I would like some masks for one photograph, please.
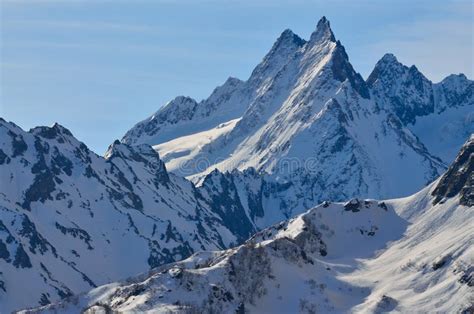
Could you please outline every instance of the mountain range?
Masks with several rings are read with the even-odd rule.
[[[366,81],[353,69],[343,45],[335,39],[328,20],[323,17],[308,41],[286,29],[246,82],[232,77],[201,102],[180,95],[126,133],[122,140],[112,143],[104,156],[96,155],[60,124],[24,130],[0,117],[0,313],[69,299],[60,306],[75,311],[100,303],[105,309],[124,310],[203,311],[258,311],[286,297],[290,309],[340,311],[352,310],[375,311],[379,306],[401,310],[423,303],[415,298],[448,298],[467,308],[466,287],[472,287],[472,234],[468,228],[473,206],[472,138],[464,145],[456,161],[455,156],[474,130],[474,83],[461,74],[451,75],[439,83],[431,83],[415,66],[405,67],[391,53],[382,57]],[[311,282],[307,297],[297,296],[285,287],[286,271]],[[450,266],[434,273],[438,281],[447,277],[455,288],[435,285],[424,271],[439,257]],[[151,273],[120,283],[103,286],[152,269]],[[192,287],[187,293],[180,273],[189,274]],[[401,280],[411,269],[413,283]],[[381,274],[376,284],[363,279]],[[405,301],[415,282],[421,286]],[[207,305],[196,302],[204,297],[214,300]],[[398,282],[393,291],[388,288],[390,280]],[[404,199],[375,201],[416,194]],[[356,236],[361,240],[346,252]],[[234,275],[228,265],[240,265]],[[429,300],[423,309],[437,308]],[[187,304],[175,304],[181,295]],[[395,267],[401,267],[400,273],[389,273]],[[249,281],[248,274],[255,272],[256,279]],[[253,297],[249,291],[263,289]],[[269,281],[283,288],[268,287]],[[327,274],[319,272],[327,265]],[[304,281],[293,283],[306,287]],[[89,294],[77,295],[94,288]]]
[[[292,182],[292,177],[306,176],[310,185],[315,185],[321,199],[343,200],[354,196],[382,198],[406,196],[418,190],[439,176],[453,159],[462,144],[474,130],[474,83],[461,74],[449,76],[440,83],[433,84],[414,66],[409,68],[399,63],[393,55],[387,54],[379,61],[366,81],[354,70],[342,44],[335,39],[328,20],[323,17],[307,42],[288,30],[284,31],[268,53],[245,82],[231,78],[213,92],[209,98],[199,102],[187,97],[178,97],[164,106],[149,118],[139,123],[126,133],[121,142],[132,144],[146,143],[151,145],[159,152],[169,171],[186,176],[199,184],[205,175],[215,169],[222,171],[243,170],[253,167],[260,173],[269,173],[275,180]]]
[[[464,145],[455,161],[443,176],[419,192],[406,198],[382,201],[353,199],[345,203],[325,202],[300,215],[260,231],[240,246],[222,251],[208,251],[197,253],[185,260],[160,267],[136,277],[99,287],[85,294],[69,298],[63,302],[21,313],[102,313],[115,312],[192,313],[337,313],[350,312],[359,313],[412,312],[469,313],[473,310],[472,296],[474,277],[472,264],[474,257],[472,223],[474,216],[474,135]]]

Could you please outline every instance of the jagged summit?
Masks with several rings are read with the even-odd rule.
[[[335,37],[330,27],[330,22],[323,16],[318,22],[315,31],[311,35],[309,41],[304,40],[296,34],[290,29],[285,29],[277,39],[273,45],[270,51],[264,59],[264,61],[268,59],[272,56],[276,54],[285,54],[289,56],[288,52],[293,50],[296,48],[302,47],[307,44],[308,46],[319,45],[326,41],[336,42]]]
[[[398,75],[402,75],[403,71],[408,68],[401,63],[400,63],[394,54],[390,53],[386,53],[376,64],[366,81],[369,86],[372,87],[378,79],[384,78],[382,77],[389,75],[395,77]]]
[[[337,42],[331,28],[329,20],[324,16],[318,21],[316,29],[311,35],[310,38],[310,42],[315,42],[323,40],[329,40],[333,42]]]
[[[438,157],[447,164],[453,161],[458,150],[474,130],[473,120],[474,116],[474,82],[467,79],[464,74],[450,75],[438,83],[434,83],[423,75],[415,65],[409,67],[399,62],[393,54],[385,54],[377,63],[366,82],[378,107],[395,114],[404,126],[414,133],[433,155]]]
[[[123,144],[117,139],[111,144],[110,144],[104,156],[105,159],[110,159],[119,154],[120,148]]]
[[[432,82],[423,75],[415,65],[412,65],[409,67],[405,65],[398,60],[394,54],[390,53],[386,53],[376,64],[374,68],[368,78],[366,83],[370,86],[373,86],[378,79],[382,79],[384,84],[388,84],[389,86],[399,80],[404,78],[404,76],[408,76],[409,81],[410,80],[427,81]]]
[[[277,39],[270,50],[264,58],[264,62],[266,60],[270,61],[275,55],[279,55],[287,53],[287,52],[298,48],[303,46],[307,42],[301,38],[290,29],[285,29]]]
[[[54,138],[59,135],[68,136],[73,137],[73,136],[70,130],[56,122],[50,127],[44,126],[40,126],[30,129],[30,133],[50,139]]]
[[[269,52],[265,55],[263,59],[255,68],[252,72],[248,80],[248,84],[253,85],[256,87],[266,80],[270,79],[278,73],[299,49],[306,45],[306,41],[289,29],[285,29],[277,39],[272,46]]]
[[[456,84],[460,85],[468,83],[470,81],[466,76],[465,74],[461,73],[457,74],[451,74],[444,78],[440,83],[443,84]]]
[[[294,44],[298,46],[301,46],[306,43],[306,41],[293,32],[291,29],[285,29],[281,34],[276,41],[273,47],[277,47],[283,45],[290,44]]]
[[[243,81],[238,78],[231,76],[229,76],[225,82],[221,87],[223,86],[230,85],[237,85],[243,83]]]
[[[379,61],[379,62],[388,63],[399,63],[398,59],[396,57],[393,53],[386,53]]]
[[[168,107],[172,107],[174,105],[182,106],[187,107],[191,107],[191,108],[197,104],[197,102],[194,98],[187,96],[177,96],[172,100],[167,103],[164,107],[164,108]]]

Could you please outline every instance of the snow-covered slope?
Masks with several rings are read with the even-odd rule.
[[[181,262],[170,264],[120,283],[113,283],[97,288],[86,294],[72,297],[61,303],[36,309],[24,313],[54,313],[126,311],[164,313],[288,313],[343,312],[378,313],[382,312],[421,313],[431,312],[452,313],[472,311],[473,293],[474,234],[472,230],[474,195],[474,135],[466,143],[452,166],[443,176],[416,194],[406,198],[383,201],[353,199],[346,203],[324,203],[290,220],[277,224],[258,233],[242,245],[225,251],[201,252]]]
[[[112,144],[104,157],[98,156],[74,138],[70,131],[57,124],[51,127],[39,127],[26,132],[12,123],[0,119],[0,313],[23,307],[45,304],[108,282],[119,280],[164,264],[186,258],[196,251],[222,249],[243,243],[250,236],[261,229],[305,211],[318,203],[322,195],[333,199],[333,194],[320,194],[321,185],[308,185],[305,175],[296,176],[289,182],[280,182],[267,175],[261,175],[253,169],[228,173],[213,172],[204,178],[202,186],[196,187],[187,180],[168,173],[157,153],[147,144],[130,146],[117,141]]]
[[[222,117],[220,108],[240,108],[227,122],[220,118],[202,127],[200,110],[168,120],[166,115],[173,107],[178,112],[184,112],[179,105],[168,104],[150,119],[140,123],[127,133],[122,140],[127,143],[150,143],[162,155],[170,171],[185,176],[200,184],[205,176],[216,168],[223,172],[251,168],[271,174],[274,181],[286,183],[306,177],[304,190],[318,189],[312,194],[318,199],[344,200],[353,196],[379,198],[406,196],[420,189],[438,177],[452,160],[462,143],[473,130],[473,95],[474,83],[462,75],[448,77],[440,83],[434,85],[413,66],[409,68],[399,63],[393,55],[386,55],[377,64],[367,82],[354,70],[342,44],[335,39],[328,20],[323,17],[307,42],[288,30],[284,31],[270,51],[252,73],[249,79],[241,83],[232,95],[222,100],[219,107],[212,104],[209,117]],[[206,106],[210,100],[195,103],[196,108]],[[196,143],[187,148],[177,144],[191,141]],[[199,132],[190,131],[187,124],[200,127]],[[225,131],[219,131],[219,125],[225,125]],[[180,130],[172,135],[175,128]]]
[[[188,170],[186,161],[200,153],[203,146],[208,144],[220,137],[231,131],[240,119],[238,118],[221,124],[212,129],[177,138],[153,147],[160,155],[169,168],[177,170],[180,174],[185,175]],[[207,164],[203,164],[203,170],[207,168]]]
[[[239,229],[221,218],[220,205],[207,198],[188,181],[167,172],[157,153],[148,145],[130,147],[117,141],[111,145],[104,158],[93,153],[82,143],[76,140],[68,130],[57,124],[51,127],[39,127],[26,132],[15,125],[0,119],[0,313],[21,307],[43,304],[86,290],[92,287],[132,275],[160,265],[185,258],[197,250],[208,249],[221,249],[244,242],[256,229]],[[239,200],[235,199],[226,204],[224,211],[230,211],[241,206]]]

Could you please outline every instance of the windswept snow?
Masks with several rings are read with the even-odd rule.
[[[152,147],[159,153],[161,158],[166,164],[168,170],[175,173],[186,176],[186,169],[192,166],[187,163],[198,155],[202,147],[214,141],[228,133],[233,129],[240,119],[240,118],[219,124],[218,126],[212,129],[185,136],[179,137],[167,142]]]

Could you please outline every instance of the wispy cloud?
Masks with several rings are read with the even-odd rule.
[[[63,30],[68,29],[95,30],[114,31],[139,32],[158,31],[156,28],[150,25],[126,24],[117,23],[101,21],[77,21],[69,20],[65,21],[57,20],[7,20],[2,23],[4,27],[13,27],[44,28],[51,28]]]
[[[75,77],[71,79],[76,80],[79,74],[82,78],[87,78],[107,84],[119,86],[126,84],[131,85],[147,84],[150,85],[165,79],[172,79],[179,82],[194,83],[198,83],[200,78],[188,77],[184,77],[180,75],[171,73],[151,72],[135,69],[122,69],[113,67],[85,65],[77,66],[69,64],[65,65],[59,65],[52,63],[43,64],[33,63],[10,63],[0,62],[0,73],[8,73],[9,76],[23,73],[29,73],[29,79],[54,80],[58,78],[58,75],[62,75],[74,73]]]
[[[240,39],[268,39],[269,31],[261,30],[253,30],[250,32],[245,32],[234,29],[223,29],[204,27],[198,29],[186,27],[169,27],[165,25],[129,24],[100,21],[82,20],[84,21],[64,20],[46,20],[42,19],[18,20],[10,20],[4,19],[2,22],[2,32],[8,32],[14,29],[19,28],[31,30],[37,29],[54,30],[60,31],[67,30],[89,31],[120,32],[146,32],[153,33],[154,36],[165,35],[176,37],[198,37]]]
[[[11,41],[1,49],[5,51],[17,51],[22,49],[35,50],[39,49],[60,50],[71,50],[75,53],[87,52],[96,53],[109,53],[112,55],[122,55],[127,54],[133,56],[142,56],[165,57],[171,60],[201,61],[224,62],[231,62],[238,58],[248,58],[253,57],[255,49],[249,49],[236,51],[225,47],[221,49],[213,49],[211,55],[208,48],[202,47],[195,47],[195,49],[189,49],[189,47],[179,47],[162,44],[137,44],[117,42],[109,42],[102,43],[97,41],[93,42],[78,41],[70,42],[43,40],[17,40]]]

